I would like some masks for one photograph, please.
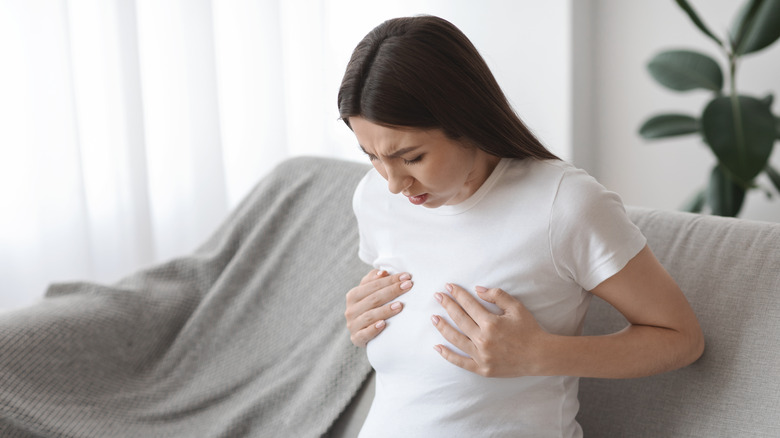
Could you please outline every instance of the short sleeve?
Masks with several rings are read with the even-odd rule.
[[[361,260],[372,266],[377,257],[375,246],[370,240],[366,229],[368,218],[363,209],[365,204],[365,199],[367,195],[367,187],[368,181],[371,176],[372,169],[364,176],[358,184],[353,195],[352,203],[353,211],[357,220],[359,236],[358,255]]]
[[[586,290],[592,290],[602,282],[620,271],[646,244],[646,239],[636,225],[631,222],[627,215],[621,199],[616,193],[607,190],[592,177],[582,170],[571,168],[563,173],[552,205],[549,230],[550,246],[555,267],[559,275],[573,280]]]

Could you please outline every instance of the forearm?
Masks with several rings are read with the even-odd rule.
[[[642,377],[669,371],[689,365],[701,355],[704,345],[700,332],[693,330],[687,333],[667,328],[639,325],[631,325],[625,329],[614,334],[599,336],[565,336],[551,335],[544,341],[545,345],[541,346],[539,375],[564,375],[584,377],[611,378],[629,378]]]

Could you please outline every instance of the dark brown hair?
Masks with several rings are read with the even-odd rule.
[[[416,16],[388,20],[373,29],[355,48],[346,69],[338,95],[338,105],[341,119],[349,126],[349,117],[358,116],[377,124],[393,127],[424,129],[440,129],[449,137],[477,147],[494,156],[516,158],[556,159],[522,122],[509,103],[484,60],[470,41],[457,27],[443,19],[431,16]]]

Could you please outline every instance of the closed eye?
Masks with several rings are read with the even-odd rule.
[[[360,148],[363,152],[369,159],[369,160],[373,162],[373,161],[377,160],[377,157],[375,155],[368,153],[362,145],[360,145]]]
[[[410,165],[418,163],[421,161],[424,154],[422,154],[411,160],[407,160],[405,159],[403,160],[404,164]]]

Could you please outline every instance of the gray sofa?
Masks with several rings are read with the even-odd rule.
[[[282,437],[355,437],[370,404],[372,376],[363,352],[350,345],[343,318],[344,293],[369,269],[356,258],[357,237],[350,205],[352,190],[368,166],[320,158],[297,158],[282,164],[255,189],[207,242],[191,255],[135,273],[111,286],[76,282],[51,286],[44,302],[0,317],[0,437],[23,437]],[[708,344],[704,356],[688,368],[651,377],[631,380],[581,379],[579,420],[587,437],[780,437],[780,225],[629,207],[629,215],[648,237],[649,245],[684,290],[700,320]],[[622,328],[626,321],[604,303],[594,300],[586,322],[586,333],[608,333]]]

